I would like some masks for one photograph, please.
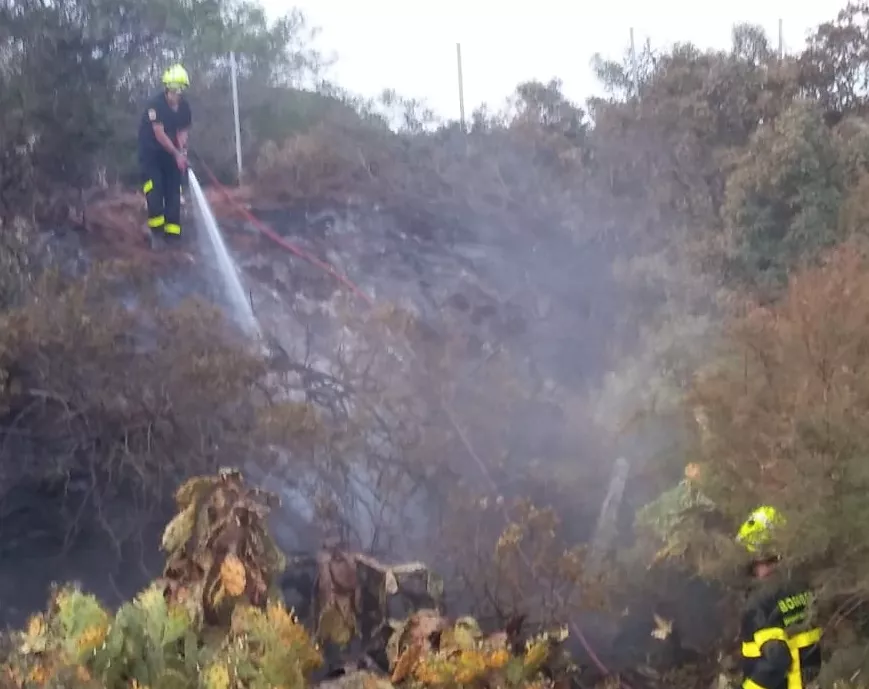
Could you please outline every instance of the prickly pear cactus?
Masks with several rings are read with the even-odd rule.
[[[207,624],[224,626],[229,623],[234,608],[241,600],[263,610],[274,591],[273,584],[285,567],[285,559],[268,534],[266,520],[269,512],[278,502],[277,496],[256,488],[247,487],[241,474],[235,470],[224,470],[218,476],[198,477],[189,480],[176,491],[177,514],[164,531],[161,548],[168,553],[164,579],[170,599],[189,601]]]
[[[246,486],[239,472],[227,471],[216,476],[191,479],[176,492],[178,513],[165,530],[162,546],[169,553],[163,576],[112,614],[93,597],[72,586],[57,589],[44,613],[32,616],[25,630],[13,634],[11,651],[0,659],[0,686],[13,688],[92,689],[268,689],[274,687],[301,689],[322,661],[319,650],[303,626],[272,592],[274,577],[283,569],[283,558],[266,531],[265,520],[274,497]]]
[[[12,650],[0,652],[0,689],[303,689],[323,662],[320,649],[293,613],[285,608],[272,586],[285,561],[266,531],[266,519],[275,497],[246,485],[240,473],[232,470],[189,480],[176,491],[177,515],[166,527],[161,544],[168,557],[162,577],[112,614],[91,595],[71,586],[56,589],[45,612],[33,616],[25,629],[11,635]],[[516,629],[485,636],[474,618],[445,619],[436,609],[419,609],[403,623],[392,623],[393,634],[387,646],[389,672],[364,671],[322,684],[325,689],[413,689],[466,687],[476,689],[542,689],[553,686],[551,677],[568,678],[575,669],[560,649],[567,632],[548,632],[521,643]],[[320,571],[319,592],[326,600],[322,610],[357,615],[358,583],[345,563],[361,560],[335,550],[317,559]],[[364,568],[384,573],[383,595],[395,592],[394,573],[402,568],[384,567],[362,557]],[[352,633],[356,622],[350,619],[346,627],[334,626],[346,634]],[[324,615],[317,620],[323,633]]]
[[[567,680],[577,670],[563,652],[562,643],[567,637],[566,629],[544,632],[520,644],[503,632],[485,636],[474,618],[461,617],[451,623],[434,610],[420,610],[404,621],[393,623],[393,631],[387,649],[393,684],[419,689],[430,687],[489,687],[542,689],[553,686],[552,677]]]

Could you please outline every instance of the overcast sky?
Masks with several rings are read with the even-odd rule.
[[[835,17],[847,0],[727,0],[715,3],[699,3],[694,0],[618,0],[460,0],[425,2],[418,0],[297,0],[293,4],[306,14],[311,24],[322,28],[317,47],[339,58],[329,78],[356,94],[372,97],[391,87],[403,95],[423,99],[442,117],[459,117],[455,42],[462,43],[466,113],[484,102],[499,108],[519,81],[560,77],[567,95],[580,103],[598,90],[589,62],[595,52],[619,59],[628,46],[631,26],[638,46],[648,38],[654,47],[665,47],[675,41],[689,40],[702,47],[728,47],[732,25],[743,20],[764,26],[776,45],[779,18],[783,19],[785,49],[795,51],[803,45],[806,33],[820,23]],[[285,0],[262,0],[271,14],[278,15],[290,4]]]

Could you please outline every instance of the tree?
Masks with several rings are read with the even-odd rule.
[[[732,242],[728,264],[736,279],[762,286],[782,284],[790,268],[836,242],[840,237],[838,220],[845,182],[839,149],[819,110],[812,104],[796,104],[772,123],[760,126],[728,179],[723,217]]]
[[[594,143],[599,182],[608,183],[606,191],[620,199],[632,217],[626,225],[641,228],[637,240],[650,241],[661,237],[650,233],[651,226],[669,234],[678,228],[690,234],[682,240],[715,243],[721,230],[720,210],[724,201],[724,189],[732,155],[745,145],[760,123],[773,121],[792,101],[797,89],[795,66],[788,61],[778,62],[765,47],[768,41],[755,27],[735,27],[733,49],[728,52],[703,52],[689,44],[676,45],[668,54],[660,54],[642,64],[642,100],[612,98],[591,103],[595,127],[591,138]],[[601,66],[603,77],[616,86],[630,75],[627,66]]]
[[[526,82],[517,86],[513,102],[514,113],[512,127],[530,124],[549,132],[560,134],[569,142],[575,145],[579,144],[586,133],[585,113],[578,107],[566,99],[561,91],[561,81],[554,79],[546,84],[538,82]]]
[[[105,103],[110,100],[108,45],[106,37],[87,35],[81,30],[81,15],[71,3],[48,5],[40,3],[6,3],[0,7],[0,41],[7,46],[6,62],[2,84],[4,108],[2,167],[0,171],[0,202],[7,217],[20,196],[30,197],[58,185],[84,186],[90,184],[95,154],[109,133],[109,121]]]
[[[726,352],[699,377],[690,402],[703,411],[704,431],[700,452],[704,462],[696,480],[703,491],[736,526],[757,504],[776,504],[787,518],[777,542],[789,563],[816,577],[822,593],[829,602],[842,595],[866,598],[865,568],[867,540],[865,530],[865,430],[863,420],[865,373],[862,353],[865,345],[867,270],[865,252],[860,243],[849,243],[826,254],[821,265],[794,273],[780,301],[769,307],[747,304],[744,315],[731,321]]]
[[[866,2],[852,1],[840,12],[835,20],[821,24],[810,38],[806,49],[799,59],[801,85],[808,97],[817,101],[819,105],[830,117],[839,118],[846,113],[864,113],[869,83],[869,50],[867,50],[869,6]]]
[[[749,64],[760,66],[771,64],[775,56],[768,37],[761,26],[748,24],[737,24],[732,31],[732,51],[735,57]]]

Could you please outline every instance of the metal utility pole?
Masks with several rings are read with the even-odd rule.
[[[462,62],[461,47],[460,42],[456,44],[457,61],[458,83],[459,106],[460,110],[460,122],[462,131],[465,131],[465,113],[464,100],[463,77]]]
[[[783,20],[781,17],[778,21],[778,47],[779,59],[782,60],[784,56],[784,51],[783,28]]]
[[[630,27],[630,50],[631,68],[635,91],[637,97],[639,100],[639,80],[638,65],[636,55],[634,32],[634,28]]]
[[[241,184],[243,175],[240,130],[239,99],[238,98],[237,72],[237,64],[234,50],[230,53],[231,73],[231,82],[233,102],[236,154],[238,183]]]

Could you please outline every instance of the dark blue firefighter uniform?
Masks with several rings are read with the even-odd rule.
[[[749,597],[744,608],[741,629],[742,653],[744,678],[741,689],[803,689],[818,676],[821,666],[821,630],[812,622],[813,592],[809,587],[784,577],[776,576],[769,581],[760,583]]]
[[[176,111],[167,102],[165,93],[161,91],[149,101],[141,118],[138,137],[138,154],[143,184],[143,190],[146,196],[148,212],[148,225],[154,233],[161,231],[167,235],[174,236],[181,234],[181,197],[182,175],[172,154],[165,150],[156,138],[153,129],[155,123],[162,124],[166,135],[178,146],[178,132],[189,128],[193,122],[188,102],[182,98]]]

